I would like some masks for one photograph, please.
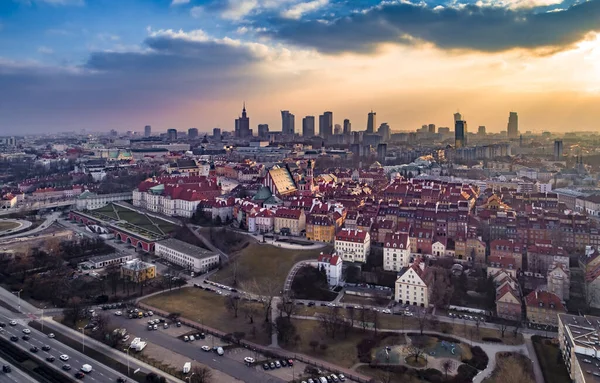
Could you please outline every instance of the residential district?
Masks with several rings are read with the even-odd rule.
[[[506,131],[490,134],[483,125],[471,133],[463,116],[455,113],[450,128],[426,124],[413,132],[396,132],[386,122],[377,126],[376,111],[366,114],[366,129],[354,130],[349,120],[335,125],[332,112],[303,117],[299,133],[292,113],[283,110],[281,131],[271,131],[265,123],[252,130],[245,105],[231,132],[215,128],[210,135],[194,129],[156,133],[148,125],[141,131],[97,133],[83,131],[41,136],[14,136],[0,138],[0,296],[0,381],[64,382],[72,378],[105,382],[414,382],[600,382],[600,158],[598,133],[520,132],[516,112],[510,112]]]

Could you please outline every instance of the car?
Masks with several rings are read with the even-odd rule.
[[[6,327],[6,323],[2,322],[0,322],[0,327],[2,328]]]
[[[28,341],[30,338],[30,336],[28,335],[23,335],[22,338],[23,340]]]
[[[143,317],[148,317],[148,313],[146,312],[144,312],[143,315]]]
[[[40,350],[39,349],[37,346],[32,346],[30,349],[31,352],[36,353]]]
[[[48,337],[52,339],[56,337],[55,336],[54,333],[50,333],[49,332]]]
[[[272,361],[269,365],[269,366],[271,369],[275,369],[276,367],[275,368],[275,363],[273,362]]]
[[[151,331],[153,330],[153,325],[148,325],[147,328],[150,332]]]
[[[129,336],[128,334],[124,336],[121,340],[123,342],[127,342],[130,338],[130,334]]]
[[[158,330],[158,327],[155,323],[153,326],[153,330]]]
[[[278,361],[276,361],[275,364],[276,368],[281,368],[281,363]]]
[[[115,316],[121,316],[122,314],[122,312],[121,311],[117,311],[113,314],[115,314]]]
[[[183,337],[184,342],[188,342],[189,341],[189,337],[187,335]]]
[[[311,378],[309,378],[308,381],[308,383],[315,383],[313,379]]]
[[[14,342],[18,342],[18,337],[16,336],[12,336],[11,335],[10,340]]]
[[[287,363],[286,360],[281,360],[280,363],[282,367],[287,367]]]
[[[315,302],[312,302],[312,301],[308,303],[308,306],[311,307],[315,306]]]
[[[47,361],[51,363],[53,363],[55,361],[55,357],[50,355],[50,356],[47,357],[46,360]]]
[[[332,373],[331,378],[333,381],[333,382],[337,382],[339,381],[338,377],[334,374],[333,375]]]
[[[269,370],[269,365],[268,363],[264,363],[263,365],[263,369],[265,370]]]
[[[43,347],[42,345],[42,350],[44,351],[48,351],[52,348],[48,345],[44,345]]]
[[[65,354],[63,354],[59,356],[59,359],[62,361],[67,361],[69,360],[69,356]]]
[[[251,364],[255,362],[255,359],[251,357],[245,357],[244,360],[246,363]]]
[[[5,373],[10,373],[12,370],[11,366],[9,365],[3,365],[2,371]]]
[[[118,377],[120,378],[117,378],[117,383],[126,383],[126,379],[122,377]]]
[[[205,351],[206,352],[210,352],[211,350],[211,348],[209,346],[205,345],[204,344],[201,348],[201,350]]]
[[[168,329],[169,327],[170,326],[166,323],[163,324],[163,329]]]
[[[148,311],[148,316],[152,316],[155,314],[151,311]]]
[[[67,371],[71,370],[71,366],[68,364],[64,364],[62,367],[63,370]]]
[[[167,321],[163,318],[160,318],[159,321],[159,323],[164,323]]]
[[[12,320],[8,323],[12,326],[16,326],[17,324],[18,323],[14,320]]]
[[[287,360],[289,367],[292,367],[294,365],[294,361],[292,359],[288,359],[288,362]]]
[[[194,335],[190,335],[189,337],[189,341],[192,342],[196,339],[195,338]]]
[[[181,322],[177,322],[176,325],[177,327],[181,327],[181,325],[182,327]]]
[[[205,339],[206,337],[205,333],[201,333],[196,337],[200,339]]]
[[[223,356],[224,354],[224,349],[222,347],[218,347],[217,346],[216,351],[219,356]]]
[[[344,382],[346,379],[344,375],[343,374],[339,374],[338,377],[338,379],[342,382]]]

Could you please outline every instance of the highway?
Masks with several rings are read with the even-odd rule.
[[[31,377],[24,372],[17,368],[13,365],[2,358],[0,358],[0,365],[9,365],[12,367],[12,371],[9,373],[5,373],[0,371],[0,383],[36,383],[36,380]]]
[[[11,336],[15,336],[19,339],[16,344],[28,353],[31,353],[30,348],[35,345],[40,349],[36,354],[44,360],[51,355],[56,359],[53,363],[56,367],[61,368],[66,364],[70,365],[72,370],[63,372],[72,377],[85,364],[89,364],[93,367],[93,371],[89,374],[87,374],[85,379],[97,382],[116,382],[117,378],[123,375],[97,362],[79,352],[40,332],[27,326],[28,318],[11,313],[0,307],[0,321],[7,323],[1,336],[9,340]],[[24,328],[30,328],[30,339],[26,341],[22,339]],[[59,359],[59,355],[69,355],[69,360],[64,362]],[[52,348],[48,351],[43,351],[42,348],[45,344]],[[12,319],[18,323],[14,326],[7,325]]]
[[[46,217],[45,221],[39,226],[31,230],[1,237],[0,240],[3,241],[10,239],[29,236],[30,235],[40,232],[44,230],[50,226],[57,220],[61,213],[59,212],[54,212]]]

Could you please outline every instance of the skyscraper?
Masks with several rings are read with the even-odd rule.
[[[221,129],[219,128],[214,128],[213,131],[213,138],[216,140],[220,141],[221,139]]]
[[[509,117],[507,131],[508,138],[514,138],[514,139],[518,138],[519,134],[518,121],[518,116],[516,112],[510,112]]]
[[[478,129],[478,135],[486,135],[486,127],[484,126],[479,126]]]
[[[251,136],[249,117],[247,117],[247,111],[246,113],[245,103],[244,103],[241,117],[235,120],[235,138],[245,138]]]
[[[436,133],[436,128],[435,124],[429,124],[428,127],[428,132],[431,133]]]
[[[258,127],[258,136],[262,138],[266,138],[268,136],[269,132],[269,128],[268,124],[259,124]]]
[[[457,112],[457,113],[454,114],[454,120],[455,122],[460,121],[462,121],[462,116],[461,114]]]
[[[188,138],[190,139],[194,139],[198,137],[198,129],[196,128],[192,128],[188,129]]]
[[[391,131],[389,125],[386,123],[382,123],[379,128],[378,130],[378,134],[381,136],[383,141],[389,141],[391,133]]]
[[[467,145],[467,122],[462,120],[457,120],[459,121],[455,121],[455,148],[459,148],[466,147]]]
[[[555,140],[554,143],[554,159],[555,161],[559,161],[562,160],[563,154],[563,141],[561,140]]]
[[[170,141],[176,141],[177,139],[177,130],[175,129],[168,129],[167,132],[167,139]]]
[[[146,125],[144,129],[144,136],[146,137],[150,137],[151,135],[151,127],[150,125]]]
[[[313,137],[315,134],[315,117],[313,116],[307,116],[303,118],[302,123],[302,136],[305,137]]]
[[[368,115],[368,119],[366,132],[369,134],[373,134],[376,123],[376,113],[371,110],[371,111]]]
[[[377,145],[377,153],[378,161],[383,164],[385,160],[385,158],[387,154],[387,144],[385,143],[381,143]]]
[[[349,119],[345,119],[343,123],[343,134],[345,135],[349,135],[351,132],[351,124]]]
[[[281,110],[282,122],[282,134],[294,135],[295,131],[295,116],[287,110],[283,110],[282,112]]]
[[[323,113],[325,114],[319,116],[319,135],[324,138],[326,138],[330,137],[333,133],[333,113],[329,111],[327,111]]]

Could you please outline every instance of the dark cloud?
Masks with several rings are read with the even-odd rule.
[[[564,47],[580,40],[586,33],[600,29],[600,0],[592,0],[558,12],[543,12],[537,13],[533,10],[513,10],[497,7],[481,7],[474,5],[466,5],[460,8],[446,8],[435,10],[429,7],[407,4],[389,4],[378,7],[364,13],[357,13],[328,22],[275,19],[271,20],[271,28],[265,33],[272,37],[302,46],[313,47],[325,52],[332,53],[351,51],[366,53],[374,50],[378,44],[387,42],[403,44],[410,44],[415,41],[409,38],[430,42],[444,49],[470,49],[482,51],[501,51],[515,48]]]

